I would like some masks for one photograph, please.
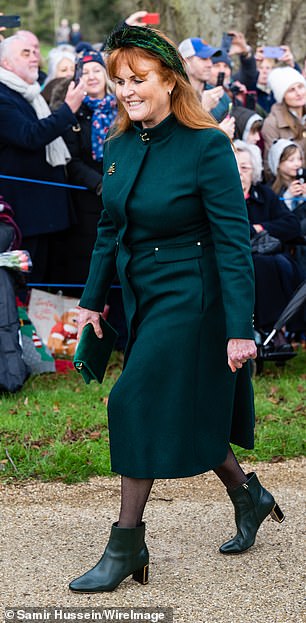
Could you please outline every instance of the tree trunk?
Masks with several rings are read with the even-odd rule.
[[[213,45],[220,45],[222,32],[232,30],[242,31],[246,36],[249,43],[254,47],[265,44],[274,45],[289,44],[296,59],[301,61],[305,55],[306,5],[306,0],[174,0],[160,0],[156,2],[146,2],[147,10],[161,11],[161,29],[167,33],[177,44],[186,37],[202,37]],[[120,0],[119,5],[123,17],[143,7],[143,3],[130,0]]]

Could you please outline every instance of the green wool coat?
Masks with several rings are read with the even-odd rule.
[[[116,267],[121,283],[129,335],[123,372],[111,392],[108,403],[111,461],[113,471],[129,477],[144,478],[184,477],[201,473],[220,465],[225,459],[230,441],[246,448],[253,448],[254,411],[252,388],[248,365],[233,374],[227,364],[227,340],[232,337],[253,338],[252,318],[254,299],[252,262],[250,251],[248,219],[234,154],[229,139],[218,129],[193,130],[179,124],[171,114],[159,125],[146,130],[135,126],[122,135],[109,141],[104,157],[103,198],[104,208],[100,222],[88,280],[80,304],[87,309],[102,311]]]

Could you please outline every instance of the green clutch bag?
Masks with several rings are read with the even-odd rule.
[[[84,326],[81,337],[76,350],[73,361],[75,369],[81,374],[87,384],[94,380],[101,384],[104,377],[105,371],[116,340],[118,336],[117,331],[106,321],[101,316],[100,320],[103,333],[103,338],[98,338],[91,323]]]

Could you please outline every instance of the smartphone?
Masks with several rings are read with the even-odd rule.
[[[0,15],[0,27],[10,28],[14,28],[19,27],[21,23],[20,20],[20,16],[18,15]]]
[[[82,62],[78,61],[75,66],[75,71],[73,79],[75,83],[75,86],[77,86],[82,76],[83,70],[83,66]]]
[[[222,50],[225,50],[228,55],[230,48],[232,44],[233,35],[229,34],[224,32],[222,38],[221,46]]]
[[[297,168],[296,179],[301,183],[299,184],[303,184],[305,183],[306,175],[306,169],[303,169],[302,167],[298,169]]]
[[[225,75],[225,73],[223,72],[219,72],[217,76],[217,79],[216,86],[223,86]]]
[[[263,52],[264,58],[268,58],[277,59],[277,60],[281,59],[284,54],[284,50],[281,47],[277,46],[267,46],[263,47]]]
[[[160,24],[160,14],[158,13],[147,13],[146,15],[141,18],[141,22],[145,24],[153,25],[157,25]]]

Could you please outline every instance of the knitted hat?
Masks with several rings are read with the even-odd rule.
[[[193,56],[197,56],[201,58],[207,59],[213,57],[215,54],[219,59],[222,53],[221,49],[215,48],[211,46],[204,40],[200,38],[189,38],[182,41],[178,47],[179,51],[184,59],[189,58]]]
[[[300,83],[306,86],[306,82],[302,74],[298,71],[288,66],[286,67],[279,67],[272,70],[269,75],[268,80],[268,84],[272,91],[275,99],[277,103],[282,103],[286,92],[290,87],[297,83]]]
[[[235,139],[240,139],[247,142],[247,138],[252,126],[255,121],[263,121],[262,117],[252,110],[241,106],[233,106],[231,112],[231,116],[235,118]]]
[[[294,146],[298,147],[298,145],[292,141],[288,139],[281,138],[281,139],[274,141],[274,142],[269,150],[268,155],[268,164],[271,171],[274,176],[276,176],[280,161],[282,155],[285,149],[290,146]]]
[[[213,64],[215,64],[221,62],[225,63],[226,64],[231,68],[232,68],[232,63],[231,59],[224,49],[221,49],[221,54],[213,55],[211,58]]]
[[[92,49],[85,49],[81,54],[79,57],[78,61],[78,65],[83,65],[90,62],[95,62],[100,64],[104,67],[105,67],[105,63],[104,62],[101,54],[99,51]]]

